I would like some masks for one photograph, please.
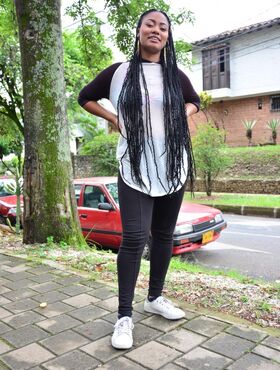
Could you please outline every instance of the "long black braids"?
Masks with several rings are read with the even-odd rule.
[[[175,52],[171,29],[171,23],[169,18],[165,12],[152,9],[143,13],[138,22],[137,29],[137,33],[142,23],[143,17],[152,12],[160,12],[165,16],[169,24],[169,32],[167,44],[161,52],[160,61],[162,67],[163,77],[163,105],[165,136],[165,150],[167,157],[167,179],[170,185],[169,189],[164,189],[169,193],[173,192],[181,183],[181,173],[184,168],[183,154],[185,149],[188,157],[188,167],[187,180],[190,179],[190,188],[192,195],[194,190],[195,170],[195,166],[192,149],[191,140],[185,109],[185,105],[179,78]],[[158,172],[152,135],[152,130],[150,112],[150,100],[144,73],[139,45],[138,36],[136,36],[133,55],[130,61],[127,73],[119,96],[117,109],[118,117],[122,116],[126,132],[127,148],[130,160],[131,172],[132,178],[141,188],[145,188],[140,169],[140,164],[143,155],[147,167],[147,158],[145,142],[147,143],[154,158],[155,166],[158,180],[163,185]],[[143,104],[141,91],[140,76],[142,80],[145,93],[145,108]],[[149,184],[149,188],[151,188],[151,179],[147,168],[147,173]]]

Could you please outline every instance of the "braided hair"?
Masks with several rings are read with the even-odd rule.
[[[169,189],[166,189],[167,193],[172,193],[181,183],[181,174],[184,162],[183,158],[184,150],[186,150],[188,157],[188,167],[187,180],[190,179],[190,189],[193,196],[194,189],[195,167],[190,134],[185,111],[185,104],[179,78],[174,45],[172,36],[170,19],[165,12],[152,9],[143,13],[138,21],[136,35],[141,26],[144,17],[151,12],[160,12],[165,16],[169,24],[168,39],[165,48],[161,50],[160,59],[163,76],[163,107],[165,138],[165,151],[167,159],[167,180],[170,185]],[[146,82],[142,64],[141,51],[139,47],[139,39],[137,35],[136,36],[133,55],[130,61],[127,73],[119,96],[117,108],[118,119],[121,113],[126,132],[127,146],[127,150],[122,157],[124,157],[128,151],[130,162],[132,179],[143,189],[145,187],[140,169],[140,163],[143,155],[146,160],[146,147],[145,143],[147,143],[153,156],[158,180],[162,183],[158,172],[152,135],[149,93]],[[144,108],[143,105],[140,82],[141,77],[145,93],[144,100]],[[151,179],[147,168],[147,174],[150,186],[151,188]]]

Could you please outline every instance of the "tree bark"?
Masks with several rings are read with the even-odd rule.
[[[70,244],[84,243],[77,214],[76,203],[72,181],[72,167],[70,154],[69,133],[66,111],[65,86],[64,79],[62,39],[60,9],[61,5],[59,0],[15,0],[20,42],[25,118],[24,127],[25,149],[24,180],[24,228],[23,239],[24,243],[46,242],[48,236],[53,236],[55,241],[64,241]]]

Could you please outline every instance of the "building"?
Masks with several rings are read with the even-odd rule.
[[[267,121],[274,119],[280,119],[280,17],[271,20],[225,32],[194,42],[192,55],[195,62],[189,75],[192,82],[197,92],[206,91],[213,97],[213,103],[207,113],[208,119],[212,119],[218,127],[226,129],[226,143],[231,146],[246,146],[248,142],[242,120],[258,120],[253,130],[253,144],[264,144],[272,142],[271,130],[266,127]],[[190,124],[191,132],[194,133],[198,123],[207,121],[204,111],[200,113],[190,118]],[[280,140],[280,129],[279,127],[278,139]]]

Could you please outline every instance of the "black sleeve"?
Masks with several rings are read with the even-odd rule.
[[[122,63],[115,63],[110,66],[98,74],[94,80],[92,81],[81,90],[78,97],[78,103],[82,106],[89,101],[97,101],[103,98],[109,99],[110,87],[112,78],[116,70]]]
[[[184,72],[179,69],[178,70],[180,83],[181,83],[182,90],[185,103],[190,103],[194,104],[197,108],[197,111],[199,111],[200,105],[200,99],[198,95],[194,89],[189,79]]]

